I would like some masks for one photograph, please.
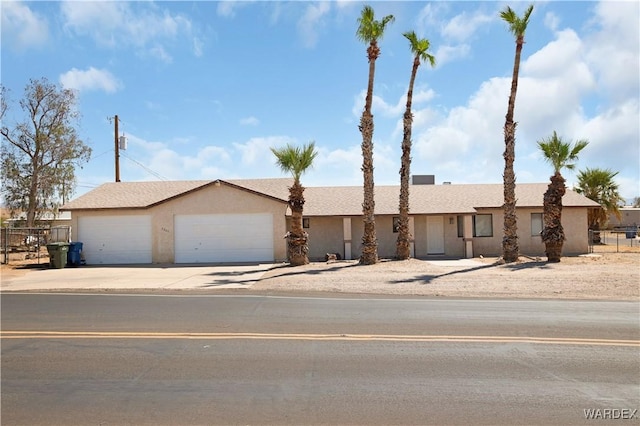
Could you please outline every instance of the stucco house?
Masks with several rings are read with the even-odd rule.
[[[83,251],[87,264],[212,263],[221,262],[277,262],[286,260],[286,246],[284,238],[290,218],[287,202],[291,179],[251,179],[245,180],[135,182],[107,183],[64,205],[61,210],[71,211],[72,240],[84,242]],[[413,184],[410,189],[410,225],[412,256],[419,258],[438,256],[461,258],[483,255],[496,256],[501,254],[503,188],[501,184],[443,185]],[[362,189],[359,185],[331,187],[307,187],[305,191],[304,226],[310,237],[310,259],[323,260],[326,253],[339,253],[344,259],[357,259],[360,255],[363,224],[361,216]],[[542,228],[542,200],[548,184],[518,184],[516,188],[519,244],[522,255],[544,255],[544,246],[539,235]],[[588,252],[587,209],[598,206],[595,202],[568,189],[563,201],[563,224],[567,238],[563,254],[579,254]],[[395,250],[399,186],[375,186],[377,240],[380,258],[393,258]]]

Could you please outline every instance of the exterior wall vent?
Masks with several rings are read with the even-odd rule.
[[[412,185],[434,185],[435,183],[435,175],[412,175]]]

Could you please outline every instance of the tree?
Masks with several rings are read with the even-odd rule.
[[[578,172],[578,184],[575,191],[600,204],[601,208],[595,209],[590,209],[588,213],[588,221],[589,229],[594,230],[599,230],[606,225],[609,215],[613,214],[620,219],[619,204],[623,203],[623,199],[619,193],[619,185],[613,180],[619,172],[614,172],[609,169],[592,168],[587,168]]]
[[[75,167],[89,160],[92,150],[81,141],[73,124],[79,117],[76,107],[76,94],[71,90],[61,88],[44,78],[39,80],[31,80],[25,88],[24,98],[19,103],[25,118],[10,128],[3,125],[0,131],[4,141],[0,154],[2,166],[3,195],[11,211],[22,210],[26,211],[26,226],[33,227],[36,220],[43,212],[57,209],[62,194],[71,195],[75,187]]]
[[[640,197],[636,197],[633,199],[632,206],[632,207],[636,208],[640,208]]]
[[[402,34],[410,41],[410,48],[414,56],[410,81],[407,94],[406,109],[403,118],[403,134],[400,176],[399,216],[398,231],[398,236],[396,246],[396,257],[402,260],[410,258],[410,240],[408,223],[409,219],[409,184],[411,157],[411,147],[412,143],[411,139],[413,115],[411,109],[414,83],[418,68],[422,61],[428,61],[433,68],[435,65],[435,57],[428,53],[430,47],[430,43],[428,39],[419,39],[413,31]]]
[[[503,248],[503,260],[508,263],[517,261],[519,253],[517,234],[516,202],[515,193],[516,180],[514,171],[515,151],[515,138],[516,124],[513,120],[515,107],[521,53],[523,46],[525,33],[534,5],[529,5],[522,18],[518,16],[508,5],[500,14],[501,18],[509,24],[509,30],[516,38],[516,47],[511,88],[508,104],[508,108],[504,127],[505,149],[503,156],[505,161],[505,165],[503,177],[504,181],[504,225]]]
[[[541,234],[542,240],[545,244],[545,251],[549,262],[560,262],[565,235],[561,221],[562,207],[562,198],[566,192],[565,181],[561,173],[562,169],[574,170],[579,152],[589,144],[588,140],[579,140],[573,144],[565,142],[554,131],[551,137],[538,141],[538,145],[542,152],[544,159],[552,165],[554,172],[543,198],[543,216],[544,226]]]
[[[304,265],[309,263],[308,254],[308,235],[303,228],[303,206],[305,202],[303,193],[304,189],[300,182],[301,175],[312,166],[314,160],[318,154],[315,150],[315,143],[311,142],[303,147],[295,147],[288,144],[282,148],[270,148],[277,160],[277,163],[283,172],[291,173],[294,179],[294,183],[289,189],[289,198],[288,203],[292,213],[291,220],[291,230],[286,234],[288,257],[289,261],[292,266]]]
[[[368,83],[365,104],[359,127],[363,139],[362,144],[363,163],[362,168],[364,184],[363,217],[364,226],[362,254],[360,258],[360,263],[365,265],[377,263],[378,259],[374,212],[375,213],[373,163],[373,140],[374,123],[371,111],[375,70],[375,63],[380,54],[380,49],[377,41],[382,38],[387,25],[395,20],[394,15],[387,15],[381,21],[375,20],[373,8],[365,4],[358,19],[359,24],[356,34],[357,38],[368,45],[367,54],[369,65]]]

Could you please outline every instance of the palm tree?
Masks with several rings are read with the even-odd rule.
[[[515,137],[516,123],[513,121],[521,52],[523,47],[525,32],[534,6],[530,4],[521,19],[510,7],[506,7],[500,14],[501,18],[509,24],[509,29],[516,39],[516,47],[511,89],[504,128],[505,146],[504,156],[505,164],[503,177],[504,181],[504,226],[503,249],[503,260],[508,263],[517,261],[519,253],[517,234],[516,202],[515,193],[516,180],[513,166],[515,159]]]
[[[543,214],[544,226],[541,234],[542,240],[545,244],[545,251],[549,262],[560,262],[565,236],[561,221],[562,207],[562,198],[566,191],[565,180],[561,174],[562,169],[574,170],[579,152],[587,146],[589,142],[585,140],[576,141],[574,145],[563,141],[554,130],[552,137],[538,141],[538,145],[542,152],[545,160],[553,166],[554,174],[550,179],[550,183],[543,199]]]
[[[303,147],[295,147],[288,144],[282,148],[271,148],[272,153],[275,155],[278,165],[283,172],[292,174],[294,181],[293,185],[289,189],[289,198],[288,203],[292,213],[291,220],[291,230],[286,234],[288,259],[291,266],[297,266],[309,263],[308,254],[308,235],[303,228],[303,206],[305,202],[303,194],[304,188],[300,182],[300,178],[303,173],[312,166],[313,161],[316,157],[318,153],[315,149],[315,143],[311,142]]]
[[[418,39],[415,32],[411,31],[403,34],[409,41],[411,51],[414,55],[413,64],[407,96],[406,109],[403,118],[403,134],[400,176],[399,217],[396,253],[397,258],[402,260],[410,258],[410,240],[408,224],[409,218],[409,182],[411,158],[411,142],[412,124],[413,116],[411,110],[413,90],[416,74],[421,61],[428,61],[433,68],[435,65],[435,57],[427,52],[430,47],[430,43],[428,39]]]
[[[597,231],[604,227],[609,216],[613,213],[619,220],[621,217],[618,206],[624,201],[619,192],[619,185],[613,180],[619,172],[614,172],[609,169],[594,168],[594,169],[587,168],[578,172],[578,184],[575,191],[600,204],[601,208],[595,209],[590,209],[588,213],[588,221],[589,229]]]
[[[377,43],[382,37],[387,25],[395,20],[394,15],[387,15],[381,21],[375,20],[373,8],[365,4],[358,19],[359,24],[356,34],[357,38],[368,45],[367,51],[369,70],[367,92],[364,110],[360,122],[359,129],[363,136],[362,147],[363,163],[362,167],[364,184],[363,217],[364,226],[362,255],[359,263],[367,265],[377,263],[378,259],[374,212],[375,211],[374,192],[373,159],[373,135],[374,125],[371,111],[375,70],[375,63],[380,54],[380,49]]]

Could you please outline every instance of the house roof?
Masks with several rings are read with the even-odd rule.
[[[218,183],[272,198],[284,202],[288,201],[289,189],[293,182],[289,177],[278,179],[263,179],[176,181],[132,182],[107,183],[64,205],[61,210],[107,209],[125,209],[148,208],[156,205]],[[460,184],[456,185],[410,185],[410,214],[456,214],[473,213],[482,208],[500,208],[503,203],[503,184]],[[304,212],[305,216],[357,216],[362,214],[363,190],[361,186],[336,186],[332,187],[306,187],[304,193],[305,199]],[[398,214],[399,186],[375,186],[375,213],[382,215]],[[544,193],[548,184],[517,184],[516,189],[517,207],[542,207]],[[567,207],[598,207],[597,203],[568,189],[563,199],[563,205]]]
[[[410,201],[410,214],[456,214],[473,213],[482,208],[501,208],[504,201],[503,184],[448,184],[446,185],[411,185],[409,189]],[[304,216],[324,216],[328,215],[353,216],[362,214],[363,187],[306,187],[305,194]],[[398,214],[399,194],[399,186],[375,186],[375,213],[381,215]],[[548,186],[545,182],[532,184],[517,184],[516,189],[517,207],[542,207],[544,194]],[[568,189],[563,199],[563,207],[599,207],[596,202]]]
[[[219,183],[235,187],[286,202],[288,198],[288,187],[293,183],[292,179],[277,179],[225,180],[160,181],[130,182],[114,182],[102,184],[97,188],[65,204],[60,210],[114,209],[137,209],[148,208],[214,184]]]

